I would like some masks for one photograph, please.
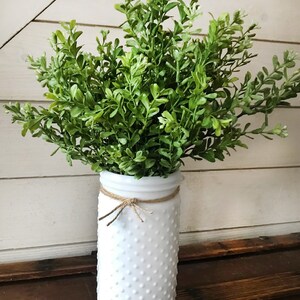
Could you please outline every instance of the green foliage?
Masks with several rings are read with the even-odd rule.
[[[36,71],[38,81],[49,90],[44,96],[52,102],[48,108],[37,108],[27,104],[21,107],[18,103],[5,106],[13,114],[13,120],[23,124],[22,136],[29,131],[36,137],[42,136],[46,141],[56,144],[66,155],[69,162],[77,158],[97,171],[106,170],[138,177],[155,175],[166,176],[179,168],[185,156],[198,160],[205,159],[212,162],[224,159],[224,155],[238,146],[245,147],[241,137],[258,134],[268,137],[272,134],[286,136],[286,127],[268,128],[268,116],[278,105],[287,105],[286,100],[296,96],[300,91],[300,69],[293,73],[289,69],[295,66],[296,55],[291,52],[285,51],[282,61],[274,55],[272,71],[265,68],[254,77],[248,72],[244,78],[237,78],[235,74],[256,56],[250,52],[257,25],[244,28],[244,15],[237,10],[231,17],[228,13],[210,21],[208,34],[201,39],[193,27],[193,22],[199,15],[198,0],[192,0],[188,6],[181,0],[152,0],[146,1],[126,0],[115,8],[126,15],[126,21],[122,26],[125,33],[126,46],[121,46],[119,40],[108,41],[108,32],[103,31],[97,41],[98,55],[83,52],[77,41],[82,32],[77,30],[75,21],[62,25],[64,30],[54,32],[50,41],[55,53],[48,62],[45,55],[35,59],[29,57],[30,67]],[[262,113],[266,117],[260,127],[250,129],[250,124],[240,125],[242,117]],[[171,10],[178,10],[180,17],[176,20],[169,16]],[[166,20],[172,21],[173,27],[167,30],[164,24]]]

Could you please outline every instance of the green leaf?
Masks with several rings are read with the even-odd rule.
[[[100,120],[104,113],[104,110],[103,110],[99,112],[95,115],[94,114],[93,121],[96,123]]]
[[[135,162],[142,162],[146,160],[146,157],[144,156],[142,151],[138,151],[136,154],[136,157],[134,159]]]
[[[72,85],[70,90],[71,96],[74,100],[75,99],[78,88],[76,84]]]
[[[46,128],[49,129],[51,128],[53,122],[53,118],[52,120],[51,118],[47,120],[46,124]]]
[[[74,40],[76,40],[81,36],[83,32],[81,31],[76,31],[73,36]]]
[[[113,94],[111,90],[112,89],[106,88],[105,91],[106,97],[112,99],[113,98]]]
[[[75,28],[76,24],[76,19],[75,21],[74,19],[70,21],[70,28],[71,30]]]
[[[211,162],[215,162],[215,156],[213,150],[208,150],[207,152],[202,154],[202,157],[208,161]]]
[[[118,107],[110,113],[109,117],[112,118],[118,113]]]
[[[105,139],[106,138],[113,135],[115,133],[111,132],[101,132],[100,135],[100,137]]]
[[[236,145],[246,149],[248,149],[248,146],[240,141],[236,141],[235,145],[236,143]]]
[[[276,73],[272,75],[271,78],[272,79],[277,80],[281,80],[283,77],[281,74],[277,73]]]
[[[76,60],[77,60],[77,63],[80,68],[84,67],[83,66],[83,64],[84,58],[82,54],[78,56]]]
[[[159,108],[155,107],[157,108],[151,108],[149,111],[148,117],[149,115],[149,117],[153,117],[155,115],[159,113]]]
[[[161,159],[159,162],[160,165],[168,169],[171,168],[171,164],[165,159]]]
[[[29,128],[28,127],[28,123],[24,123],[23,128],[21,132],[21,134],[24,138],[25,137],[27,133]]]
[[[251,74],[248,70],[245,76],[245,79],[244,80],[246,83],[251,80],[252,75]]]
[[[54,100],[58,100],[57,96],[52,93],[45,93],[46,98],[49,99]]]
[[[203,119],[202,126],[205,128],[207,128],[211,126],[211,118],[210,117],[206,117]]]
[[[95,104],[95,101],[93,96],[91,92],[89,91],[88,90],[85,94],[85,98],[87,102],[87,104],[92,106],[93,105]]]
[[[147,169],[151,169],[155,164],[155,160],[153,159],[146,159],[145,162],[145,168]]]
[[[277,68],[279,64],[278,56],[276,55],[274,55],[272,59],[274,69],[278,69]]]
[[[60,30],[57,30],[56,33],[56,35],[61,42],[64,43],[66,42],[66,40],[64,36]]]
[[[170,101],[166,98],[158,98],[154,100],[154,103],[158,106],[162,104],[168,103]]]
[[[127,143],[127,139],[125,138],[119,138],[119,141],[122,145],[126,145]]]
[[[78,88],[77,87],[75,95],[75,99],[78,101],[83,102],[84,95],[83,95],[82,91]]]
[[[183,21],[184,21],[187,15],[184,9],[184,5],[180,5],[179,4],[178,9],[180,15],[180,19]],[[174,30],[175,32],[177,31],[175,30]]]
[[[141,101],[145,107],[148,112],[150,108],[150,104],[148,98],[146,94],[143,94],[141,98]]]
[[[292,68],[296,66],[296,65],[295,61],[292,61],[285,63],[285,66],[288,68]]]
[[[162,116],[166,118],[167,120],[171,122],[175,120],[174,119],[172,115],[167,111],[164,111],[162,114]]]
[[[170,146],[172,145],[172,141],[169,137],[168,139],[168,136],[160,136],[160,141],[161,141],[166,144]]]
[[[257,101],[264,100],[265,97],[262,95],[252,95],[251,97],[252,99]]]
[[[217,93],[213,93],[205,95],[206,98],[211,99],[215,99],[217,97]]]
[[[176,2],[170,2],[164,7],[163,11],[166,12],[168,12],[172,9],[178,5],[178,3]]]
[[[140,140],[140,135],[135,132],[132,136],[130,142],[130,147],[132,147],[136,145]]]
[[[134,155],[132,151],[128,148],[127,147],[125,151],[126,153],[126,154],[132,158],[134,158]]]
[[[212,125],[214,129],[218,129],[220,127],[220,123],[219,122],[216,118],[212,118]]]
[[[153,98],[156,99],[159,95],[159,86],[155,83],[156,84],[152,84],[150,87],[150,90]]]
[[[268,75],[269,75],[268,69],[265,67],[262,68],[265,74]]]
[[[249,115],[253,114],[253,110],[250,108],[246,106],[242,106],[243,112],[247,113],[245,114],[251,114]]]
[[[115,4],[115,6],[114,6],[116,10],[121,12],[122,13],[126,12],[125,11],[124,6],[123,4]]]
[[[66,131],[72,136],[76,133],[78,132],[78,128],[72,124],[68,124],[66,127]]]
[[[82,108],[78,107],[73,107],[75,108],[72,108],[70,113],[72,118],[76,118],[77,117],[83,112]]]

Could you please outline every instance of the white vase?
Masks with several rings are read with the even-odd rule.
[[[111,225],[107,225],[116,215],[119,210],[115,211],[113,214],[98,222],[98,249],[97,300],[174,300],[176,295],[176,282],[178,254],[180,196],[177,194],[171,199],[157,203],[138,202],[137,210],[140,215],[141,220],[137,215],[132,207],[126,207],[119,216]],[[181,175],[178,171],[166,178],[158,177],[146,177],[139,179],[129,176],[120,175],[104,171],[100,175],[100,183],[105,190],[120,196],[130,198],[136,198],[142,200],[150,200],[165,197],[175,192],[181,181]],[[100,191],[98,212],[100,217],[108,213],[122,202],[110,197]]]

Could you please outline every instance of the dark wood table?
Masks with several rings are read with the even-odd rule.
[[[199,299],[204,300],[229,300],[274,299],[300,300],[300,233],[291,235],[269,238],[263,238],[205,244],[181,247],[178,279],[177,300]],[[95,255],[90,256],[49,260],[35,262],[4,265],[0,266],[0,300],[96,300]]]

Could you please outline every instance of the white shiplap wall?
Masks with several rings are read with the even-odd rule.
[[[10,116],[4,114],[3,104],[15,100],[21,101],[30,100],[38,105],[43,104],[47,105],[43,98],[43,91],[35,81],[35,75],[28,69],[25,61],[28,54],[38,56],[45,50],[50,51],[47,40],[51,32],[59,27],[58,22],[76,18],[84,32],[82,40],[87,51],[94,51],[95,37],[103,26],[111,28],[111,38],[123,35],[116,26],[122,22],[121,15],[112,8],[116,0],[94,0],[86,1],[57,0],[41,2],[38,10],[26,11],[21,18],[16,18],[14,23],[10,18],[7,25],[1,23],[0,42],[4,44],[20,28],[29,23],[0,50],[0,238],[0,262],[17,261],[85,254],[96,248],[96,209],[99,184],[97,175],[93,174],[87,167],[76,162],[72,168],[68,166],[63,155],[49,156],[55,147],[32,137],[21,138],[19,126],[10,124]],[[272,124],[281,122],[289,126],[289,137],[285,140],[277,138],[273,142],[260,138],[249,142],[249,150],[241,149],[223,162],[213,164],[188,160],[182,169],[185,177],[182,189],[181,243],[189,243],[197,241],[279,234],[300,231],[300,157],[299,120],[300,106],[298,97],[291,108],[277,109],[271,119]],[[249,21],[256,20],[263,27],[253,48],[260,55],[248,69],[256,73],[262,64],[270,65],[272,55],[281,53],[286,49],[293,49],[300,53],[300,34],[298,30],[300,22],[300,2],[296,0],[234,1],[202,0],[204,14],[198,25],[207,28],[209,10],[216,16],[224,11],[243,9],[248,12]],[[14,0],[16,6],[26,5],[20,0]],[[254,117],[252,122],[259,122],[259,117]],[[44,12],[39,13],[50,4]],[[29,21],[38,15],[33,22]]]
[[[0,5],[1,5],[0,14],[0,47],[2,47],[6,44],[27,25],[30,21],[34,19],[46,9],[50,5],[56,0],[38,0],[40,1],[32,0],[28,0],[24,3],[19,0],[11,0],[9,1],[5,0],[1,0]],[[20,13],[16,12],[16,8],[20,8],[19,12]]]

